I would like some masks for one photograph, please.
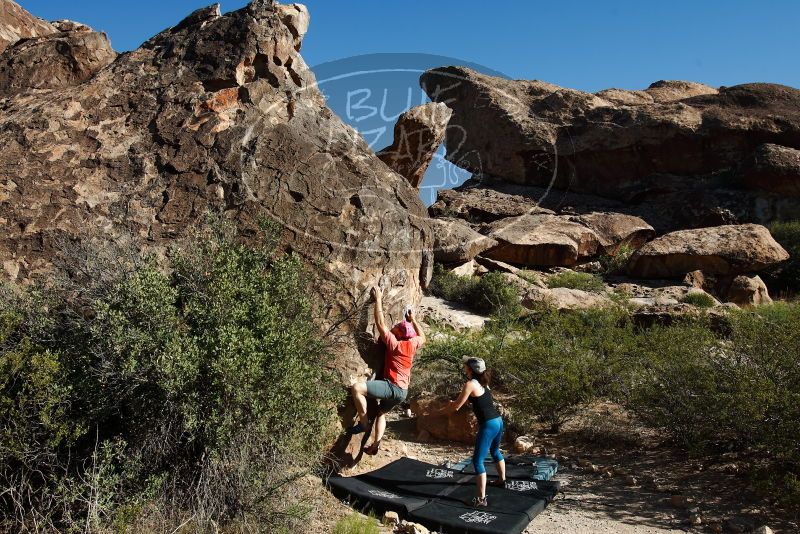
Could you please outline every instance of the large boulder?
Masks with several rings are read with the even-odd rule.
[[[437,263],[457,263],[469,261],[482,252],[497,245],[497,241],[474,230],[465,223],[457,219],[441,219],[431,219],[431,223],[434,237],[434,258]]]
[[[432,102],[415,107],[400,115],[394,127],[394,137],[393,144],[377,152],[378,157],[394,170],[406,178],[413,187],[419,187],[435,153],[443,141],[448,122],[452,112],[445,104]]]
[[[759,276],[750,277],[743,275],[739,275],[732,279],[725,292],[725,300],[743,307],[757,306],[772,303],[772,299],[769,295],[767,286]]]
[[[411,400],[411,409],[416,418],[416,424],[418,433],[429,436],[436,439],[470,444],[474,444],[478,428],[477,422],[468,403],[456,412],[448,415],[442,411],[447,407],[449,399],[444,397],[423,397]]]
[[[532,287],[522,295],[521,304],[526,308],[531,309],[552,308],[560,311],[571,310],[582,310],[594,308],[601,308],[609,306],[613,303],[609,297],[603,294],[568,288],[548,288]]]
[[[39,18],[32,15],[22,8],[16,3],[10,0],[0,0],[0,52],[2,52],[6,47],[15,43],[21,39],[43,36],[57,31],[51,24]]]
[[[800,150],[800,90],[776,84],[754,83],[716,89],[689,82],[660,82],[641,92],[610,91],[592,94],[538,81],[512,80],[484,75],[463,67],[450,66],[424,72],[419,82],[433,101],[446,103],[454,111],[445,140],[448,160],[467,170],[496,176],[510,182],[592,193],[633,203],[673,195],[681,196],[685,202],[702,206],[705,218],[727,209],[726,203],[733,204],[732,215],[742,210],[753,217],[752,198],[735,196],[741,183],[736,169],[761,144],[769,143]],[[770,197],[762,205],[781,205],[780,200]],[[734,194],[732,198],[720,193],[720,189]],[[729,222],[753,222],[754,218]],[[698,191],[714,192],[704,197]]]
[[[87,80],[113,61],[117,56],[105,34],[92,31],[90,27],[69,21],[58,21],[53,24],[56,33],[25,39],[9,46],[0,55],[0,96],[11,96],[30,89],[59,89],[79,84]]]
[[[488,228],[490,237],[498,241],[499,245],[485,252],[484,256],[505,262],[534,266],[574,266],[579,260],[596,255],[600,245],[598,237],[592,230],[581,224],[572,221],[568,218],[545,214],[507,218],[490,224]]]
[[[787,259],[789,255],[772,237],[765,227],[753,224],[746,224],[677,231],[659,237],[649,242],[641,248],[631,257],[627,270],[631,276],[645,278],[681,278],[691,271],[700,270],[707,274],[718,275],[734,275],[758,271]]]
[[[537,205],[536,200],[524,196],[506,193],[487,187],[466,187],[451,189],[442,189],[437,192],[437,201],[429,207],[429,213],[434,217],[457,217],[474,224],[494,222],[500,219],[530,214],[537,214],[554,213]]]
[[[622,245],[635,249],[639,248],[655,236],[655,230],[646,222],[637,216],[608,212],[594,212],[570,218],[572,221],[580,223],[593,231],[597,237],[600,245],[605,253],[614,255]]]
[[[6,98],[0,120],[0,143],[4,151],[0,167],[0,260],[5,278],[21,281],[50,274],[55,268],[71,261],[61,244],[77,242],[100,249],[131,247],[159,255],[204,224],[209,210],[237,223],[242,240],[254,239],[258,223],[266,217],[281,225],[281,246],[298,254],[317,273],[316,296],[325,328],[342,321],[336,347],[336,368],[344,375],[357,374],[381,361],[361,359],[374,345],[370,308],[365,305],[369,286],[380,283],[391,320],[400,318],[405,303],[417,304],[432,269],[432,236],[427,214],[416,190],[378,159],[365,141],[328,109],[311,72],[296,49],[303,23],[270,1],[258,0],[243,8],[221,16],[218,6],[201,9],[131,52],[121,55],[83,84]]]

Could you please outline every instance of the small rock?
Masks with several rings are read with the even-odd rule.
[[[773,530],[769,527],[765,525],[758,528],[754,531],[753,530],[753,534],[774,534]]]
[[[720,534],[723,532],[723,528],[721,524],[719,523],[715,523],[708,525],[708,529],[712,532],[716,534]]]
[[[698,514],[691,514],[688,519],[688,524],[692,525],[693,526],[698,526],[702,524],[702,519],[700,515]]]
[[[408,418],[410,418],[414,415],[410,408],[405,410],[405,416]]]
[[[580,467],[587,468],[591,467],[592,464],[590,460],[586,459],[579,459],[578,462],[578,464]]]
[[[530,451],[534,446],[534,438],[531,436],[524,435],[520,436],[514,441],[513,448],[516,453],[525,453]]]
[[[396,512],[392,511],[388,511],[384,513],[382,521],[384,525],[391,526],[395,526],[399,524],[400,520],[399,516]]]
[[[591,464],[589,468],[589,470],[593,473],[599,473],[601,470],[599,466],[592,464]]]
[[[624,483],[629,486],[633,486],[637,485],[637,479],[631,475],[627,475],[624,479]]]
[[[613,478],[614,474],[612,471],[605,471],[603,474],[604,477],[607,478]]]
[[[669,499],[670,504],[675,507],[682,508],[686,508],[689,506],[689,502],[688,498],[682,495],[672,495]]]

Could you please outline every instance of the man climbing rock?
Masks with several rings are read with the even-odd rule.
[[[352,388],[352,397],[359,416],[359,422],[348,430],[352,434],[362,433],[372,426],[367,416],[367,398],[374,398],[380,401],[375,427],[373,443],[363,451],[371,455],[377,454],[386,426],[386,413],[392,408],[406,399],[413,360],[417,350],[427,341],[424,332],[410,306],[404,310],[404,320],[398,323],[390,330],[386,327],[382,304],[382,295],[379,287],[373,287],[370,293],[375,302],[374,313],[374,320],[386,349],[384,366],[383,379],[356,383]]]

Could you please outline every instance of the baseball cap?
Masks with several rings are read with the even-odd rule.
[[[486,372],[486,365],[484,360],[480,358],[464,356],[462,361],[471,368],[473,372],[480,374]]]

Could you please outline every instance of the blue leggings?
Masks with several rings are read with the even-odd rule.
[[[478,475],[485,473],[484,460],[489,451],[495,463],[505,460],[500,450],[500,444],[504,429],[503,422],[501,417],[496,417],[481,424],[478,431],[472,460],[474,469]]]

